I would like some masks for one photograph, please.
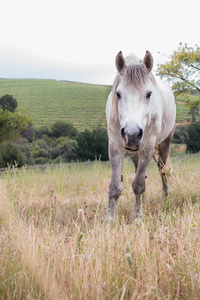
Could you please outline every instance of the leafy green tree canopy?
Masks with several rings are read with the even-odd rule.
[[[3,168],[7,167],[10,165],[21,167],[25,164],[23,159],[22,154],[20,150],[17,146],[13,145],[10,143],[4,143],[0,145],[0,167]]]
[[[186,152],[195,153],[200,151],[200,122],[196,122],[191,124],[187,126],[187,131],[186,146],[187,144]]]
[[[0,142],[4,141],[5,140],[13,140],[19,137],[22,131],[26,129],[28,129],[27,128],[31,122],[31,121],[26,115],[24,112],[15,112],[13,113],[7,110],[3,111],[4,110],[0,109]]]
[[[71,124],[63,120],[58,120],[52,125],[51,130],[51,136],[54,137],[58,138],[60,137],[64,137],[66,136],[72,138],[77,136],[77,129]]]
[[[185,44],[180,43],[178,50],[173,52],[173,53],[170,57],[170,61],[165,63],[158,66],[158,73],[161,77],[166,77],[168,81],[173,84],[173,89],[176,94],[182,94],[189,93],[193,94],[198,92],[200,94],[200,48],[196,44],[195,48],[189,47]]]
[[[104,161],[108,160],[108,139],[107,130],[101,127],[98,127],[91,131],[90,131],[86,129],[78,135],[77,140],[77,145],[75,148],[76,157],[82,161],[99,159],[100,158]]]
[[[0,108],[4,109],[3,110],[3,111],[7,110],[13,113],[17,107],[18,105],[17,100],[11,95],[7,94],[1,97],[0,98]]]
[[[168,82],[172,84],[172,88],[175,94],[175,95],[186,94],[191,94],[200,95],[200,47],[196,45],[195,47],[189,47],[185,44],[180,43],[177,51],[173,52],[170,57],[170,60],[163,64],[158,64],[158,74],[162,79],[163,77],[167,78]],[[189,110],[193,117],[193,121],[195,121],[195,114],[198,114],[200,103],[200,96],[198,96],[196,101],[192,101],[188,98],[186,106],[187,106]]]
[[[186,135],[187,137],[186,130],[187,132],[186,126],[182,125],[180,125],[176,127],[172,142],[175,144],[185,144],[186,142]]]

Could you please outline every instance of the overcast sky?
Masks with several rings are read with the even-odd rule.
[[[0,29],[0,78],[40,78],[75,81],[103,84],[112,84],[116,72],[115,67],[115,56],[121,50],[125,56],[134,52],[138,57],[142,58],[148,49],[154,57],[154,73],[156,70],[157,64],[167,59],[158,53],[171,54],[178,46],[179,42],[188,43],[189,46],[200,45],[200,18],[199,14],[200,4],[199,0],[184,1],[180,0],[120,0],[54,0],[6,0],[1,3]]]

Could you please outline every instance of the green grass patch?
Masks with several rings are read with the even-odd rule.
[[[51,126],[56,120],[63,119],[73,124],[78,130],[83,131],[85,128],[92,129],[100,124],[104,127],[106,126],[105,109],[107,98],[111,88],[107,86],[103,86],[65,82],[53,80],[23,79],[0,79],[0,96],[7,94],[13,95],[18,100],[18,110],[23,110],[27,111],[28,116],[32,118],[34,123],[35,127],[47,126]]]

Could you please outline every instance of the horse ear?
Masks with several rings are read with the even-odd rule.
[[[151,72],[151,71],[153,67],[153,57],[149,51],[147,49],[145,56],[143,60],[143,62],[145,65],[148,71]]]
[[[121,72],[125,67],[125,60],[121,51],[117,54],[115,61],[116,67],[119,73],[121,73]]]

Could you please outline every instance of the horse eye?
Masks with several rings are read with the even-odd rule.
[[[150,92],[147,93],[146,98],[149,100],[152,94],[151,90]]]
[[[121,99],[121,95],[117,90],[116,95],[118,99]]]

